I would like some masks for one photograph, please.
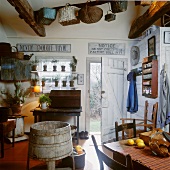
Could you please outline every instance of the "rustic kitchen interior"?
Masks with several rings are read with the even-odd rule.
[[[62,0],[36,0],[0,0],[0,118],[1,148],[0,169],[38,169],[44,168],[50,170],[57,169],[57,165],[64,166],[70,165],[70,169],[99,170],[100,166],[91,135],[95,136],[99,149],[114,159],[114,151],[129,153],[132,159],[132,169],[168,169],[164,163],[169,161],[169,142],[160,144],[164,146],[164,154],[155,153],[149,143],[154,134],[160,133],[168,142],[169,136],[169,102],[170,96],[169,92],[170,60],[170,27],[169,20],[170,14],[169,9],[170,1],[118,1],[112,0],[108,1]],[[124,140],[116,141],[116,128],[115,121],[119,124],[129,123],[135,119],[136,136],[133,141],[140,137],[145,142],[145,147],[139,149],[136,142],[130,147]],[[143,119],[145,124],[137,123],[138,119]],[[130,132],[126,130],[125,138],[129,138]],[[145,151],[145,159],[140,159]],[[154,163],[148,163],[156,160],[158,164]],[[132,146],[134,150],[128,149]],[[121,146],[123,150],[118,150]]]

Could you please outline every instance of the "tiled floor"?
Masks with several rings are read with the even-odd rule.
[[[0,158],[0,170],[26,170],[27,157],[28,147],[28,140],[24,140],[26,141],[20,141],[15,143],[15,147],[13,148],[11,144],[5,144],[5,156],[4,158]],[[95,150],[92,142],[91,137],[87,140],[80,140],[79,143],[84,149],[86,151],[85,160],[85,165],[84,170],[99,170],[99,164]],[[36,170],[37,165],[42,164],[42,162],[34,160],[30,160],[30,169],[32,170]],[[100,143],[100,135],[95,135],[99,148],[103,148],[102,147]],[[111,153],[104,148],[103,147],[104,152],[111,156]]]

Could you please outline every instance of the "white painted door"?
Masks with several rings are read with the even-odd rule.
[[[102,57],[102,110],[101,137],[101,141],[102,143],[114,138],[115,136],[115,121],[116,121],[120,122],[120,118],[127,113],[126,112],[126,108],[127,88],[127,79],[126,81],[127,73],[127,63],[126,59],[117,59],[105,57]]]

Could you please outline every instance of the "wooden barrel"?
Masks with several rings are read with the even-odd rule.
[[[73,149],[71,135],[71,129],[70,124],[66,123],[67,122],[55,121],[43,121],[45,122],[40,122],[33,124],[30,128],[29,144],[29,148],[28,155],[29,153],[29,158],[42,160],[45,161],[52,161],[62,159],[70,155],[71,155]]]

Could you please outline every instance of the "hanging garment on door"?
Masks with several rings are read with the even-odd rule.
[[[134,113],[138,111],[138,98],[137,94],[136,81],[136,76],[135,72],[130,72],[127,76],[127,80],[130,82],[129,87],[128,95],[127,100],[127,111],[131,113]]]
[[[164,64],[162,71],[161,69],[160,78],[160,90],[159,105],[158,118],[158,122],[161,128],[165,127],[166,125],[170,123],[170,95],[169,88],[168,79],[166,71],[166,65]]]

